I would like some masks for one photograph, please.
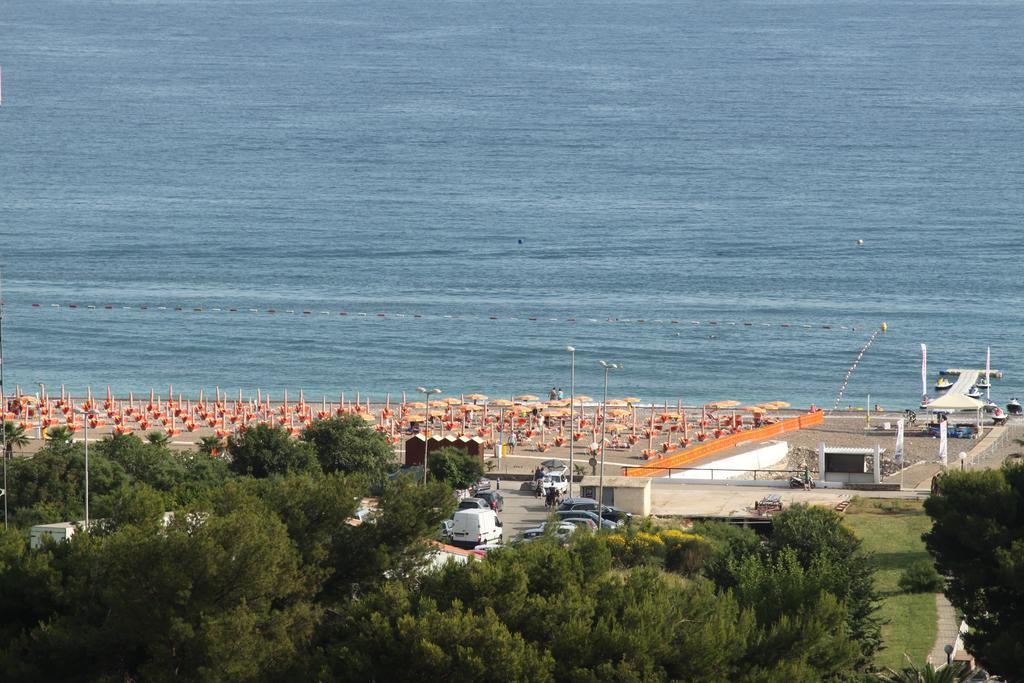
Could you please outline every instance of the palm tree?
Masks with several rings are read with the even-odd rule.
[[[171,442],[171,438],[166,432],[156,431],[151,431],[146,436],[147,441],[152,445],[161,447],[165,447],[169,446]]]
[[[57,443],[70,444],[73,438],[73,433],[67,426],[56,426],[49,429],[46,434],[46,439]]]
[[[223,448],[223,441],[219,437],[213,436],[205,436],[207,437],[202,437],[198,443],[200,452],[212,456],[218,456]]]
[[[920,669],[911,664],[897,672],[890,668],[879,674],[879,679],[887,683],[959,683],[967,679],[969,672],[965,662],[954,662],[940,669],[936,670],[931,663]]]
[[[29,441],[24,428],[21,426],[9,421],[4,421],[3,427],[6,441],[6,446],[4,455],[8,459],[13,458],[13,451],[14,447],[22,448],[28,445]]]

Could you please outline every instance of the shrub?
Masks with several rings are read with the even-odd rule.
[[[659,536],[665,546],[665,569],[682,573],[686,575],[692,575],[702,568],[707,561],[711,554],[711,546],[705,539],[698,535],[673,529],[659,531]]]
[[[932,562],[928,560],[920,560],[908,566],[901,575],[898,584],[901,590],[908,593],[933,593],[942,591],[944,587],[944,581]]]

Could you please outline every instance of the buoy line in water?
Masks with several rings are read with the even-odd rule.
[[[843,325],[827,323],[743,321],[729,320],[691,320],[668,318],[637,318],[570,316],[565,317],[456,314],[430,314],[383,312],[314,310],[310,308],[269,308],[144,305],[85,304],[33,303],[30,308],[38,310],[55,310],[177,313],[198,314],[253,314],[295,316],[331,316],[345,318],[363,318],[411,320],[455,320],[478,321],[547,322],[568,323],[677,325],[738,327],[749,328],[771,327],[801,329],[837,330],[859,332],[866,328],[862,325]]]

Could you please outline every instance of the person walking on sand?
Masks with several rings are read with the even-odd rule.
[[[509,455],[513,455],[517,444],[517,436],[515,431],[512,431],[509,437],[508,442],[508,449]]]

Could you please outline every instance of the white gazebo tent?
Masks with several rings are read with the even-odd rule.
[[[979,436],[982,420],[981,416],[985,406],[985,403],[964,394],[959,394],[947,393],[947,394],[930,402],[927,407],[931,411],[953,412],[962,411],[974,411],[976,415],[977,425],[979,429]]]

